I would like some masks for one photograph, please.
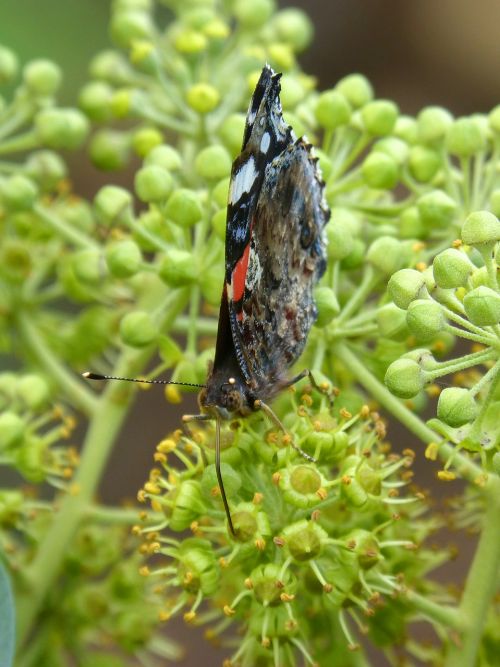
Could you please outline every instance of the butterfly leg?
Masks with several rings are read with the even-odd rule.
[[[282,431],[287,435],[288,432],[284,425],[272,409],[267,404],[263,402],[259,399],[257,399],[254,404],[255,408],[262,409],[268,418]],[[305,452],[297,445],[291,440],[290,444],[301,456],[307,460],[313,462],[317,462],[314,458]]]
[[[187,429],[187,423],[191,421],[206,421],[216,419],[215,464],[217,478],[225,512],[230,530],[230,531],[234,537],[236,535],[232,520],[223,482],[220,465],[221,461],[220,428],[220,418],[205,414],[201,414],[197,415],[184,415],[182,418],[183,424]],[[204,455],[203,448],[202,450],[202,456]]]
[[[304,369],[304,370],[287,382],[284,388],[292,386],[304,378],[308,376],[310,382],[314,389],[323,394],[327,396],[330,408],[333,407],[334,400],[332,396],[332,393],[317,383],[311,370],[309,369]]]

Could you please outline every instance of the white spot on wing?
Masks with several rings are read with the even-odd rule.
[[[262,137],[260,145],[260,151],[265,154],[267,152],[270,145],[270,136],[269,132],[265,132]]]
[[[248,160],[235,175],[231,183],[229,200],[232,205],[236,204],[244,193],[248,193],[251,189],[257,176],[257,172],[255,168],[255,161],[253,156],[250,156]]]

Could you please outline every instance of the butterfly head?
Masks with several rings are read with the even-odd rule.
[[[221,374],[214,374],[207,383],[207,387],[200,394],[199,398],[200,406],[207,412],[214,413],[225,419],[230,418],[232,414],[239,414],[243,415],[248,414],[251,410],[251,404],[248,388],[244,382],[236,377],[231,376],[227,377],[221,377]]]

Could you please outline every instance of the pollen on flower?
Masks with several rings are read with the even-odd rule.
[[[456,475],[454,472],[447,470],[441,470],[437,472],[437,477],[442,481],[452,481],[456,479]]]
[[[265,540],[261,538],[257,538],[254,542],[254,544],[257,550],[262,551],[264,551],[266,544]]]
[[[366,419],[370,417],[370,410],[369,406],[365,404],[365,405],[362,406],[359,412],[361,418]]]
[[[321,499],[319,500],[324,500],[326,499],[328,495],[328,491],[323,487],[321,487],[316,491],[316,495]]]
[[[425,450],[425,458],[426,458],[433,461],[437,460],[438,455],[439,447],[438,443],[434,442],[430,442],[427,446]]]
[[[301,401],[305,407],[311,407],[313,404],[313,398],[308,394],[302,394],[301,399]]]
[[[139,572],[141,576],[146,577],[150,575],[150,571],[149,567],[145,565],[146,566],[142,566],[139,570]]]
[[[271,646],[271,641],[269,637],[262,637],[261,641],[261,645],[265,648],[269,648],[270,644]]]
[[[272,474],[272,482],[277,486],[278,486],[282,477],[281,473],[278,471]]]
[[[427,263],[426,263],[422,261],[416,263],[415,267],[417,271],[424,272],[427,268]]]
[[[224,614],[228,617],[234,616],[236,612],[236,611],[228,605],[224,605],[223,610]]]
[[[342,485],[343,484],[347,486],[350,485],[352,481],[352,477],[349,475],[343,475],[341,478]]]
[[[160,452],[155,452],[154,455],[154,461],[162,464],[166,464],[167,462],[167,456],[164,454]]]
[[[196,612],[194,611],[190,611],[185,613],[184,612],[183,618],[186,623],[191,623],[195,620],[196,616]]]
[[[259,492],[255,492],[253,497],[252,502],[254,505],[258,505],[261,504],[264,498],[264,496],[263,494]]]
[[[161,491],[160,487],[152,482],[146,482],[144,486],[144,490],[145,492],[150,494],[157,495],[161,493]]]
[[[161,622],[165,622],[169,620],[171,617],[171,613],[167,611],[160,611],[158,615],[158,617]]]
[[[348,420],[352,418],[352,414],[345,408],[341,408],[339,412],[340,415],[343,419]]]
[[[248,590],[252,590],[253,589],[253,585],[252,581],[248,576],[244,581],[244,585]]]
[[[295,599],[295,595],[292,594],[282,593],[280,595],[280,600],[285,603],[287,603],[292,601]]]

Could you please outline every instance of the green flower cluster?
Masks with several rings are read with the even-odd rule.
[[[60,108],[55,100],[62,73],[57,65],[41,59],[25,65],[11,101],[0,97],[0,355],[14,358],[14,370],[0,373],[0,460],[33,486],[28,495],[13,486],[0,490],[0,557],[12,576],[18,608],[19,654],[22,665],[126,664],[126,653],[144,665],[175,650],[160,640],[153,621],[183,611],[187,621],[206,624],[214,640],[238,623],[242,638],[230,661],[244,665],[369,664],[362,651],[353,654],[359,629],[390,656],[394,643],[429,664],[446,661],[446,666],[489,665],[499,610],[489,606],[497,581],[500,468],[498,406],[500,295],[498,286],[500,191],[500,108],[457,120],[443,108],[427,107],[414,118],[400,113],[395,102],[377,98],[367,78],[354,73],[321,94],[296,61],[312,38],[311,22],[299,9],[277,10],[275,0],[114,0],[110,31],[116,47],[96,56],[78,100],[80,110]],[[213,355],[224,266],[225,218],[231,163],[240,150],[247,105],[264,62],[281,72],[284,120],[315,143],[332,215],[326,229],[329,266],[315,294],[319,316],[299,365],[340,390],[332,409],[326,396],[304,390],[279,397],[274,406],[288,433],[276,433],[259,415],[223,430],[222,470],[237,535],[228,533],[213,464],[214,433],[210,427],[166,438],[158,448],[155,468],[139,497],[153,505],[136,532],[144,536],[143,556],[156,555],[140,576],[122,529],[133,524],[130,510],[97,506],[93,498],[133,399],[133,385],[114,383],[100,393],[77,375],[88,368],[107,375],[154,378],[168,370],[173,381],[202,384]],[[477,494],[464,526],[483,526],[478,551],[457,605],[425,576],[448,555],[421,546],[441,520],[425,516],[414,489],[398,498],[399,489],[410,481],[410,451],[391,455],[378,409],[383,408],[424,443],[427,457],[442,461],[441,480],[464,477]],[[77,149],[88,135],[90,160],[107,173],[138,164],[130,189],[107,183],[90,202],[72,193],[61,149]],[[409,637],[409,623],[423,616],[437,629],[443,645],[428,652]],[[0,47],[0,84],[15,81],[20,69],[13,51]],[[440,392],[435,381],[452,373],[455,384],[439,393],[436,418],[424,424],[417,412]],[[79,460],[68,440],[77,418],[88,425]],[[35,495],[44,481],[60,492],[42,503]],[[290,445],[291,439],[318,461],[303,461]],[[181,401],[180,390],[170,385],[165,396],[172,404]],[[108,640],[121,648],[120,658],[105,651]],[[41,630],[36,646],[28,641],[36,624]],[[454,351],[459,338],[474,347]],[[182,540],[177,533],[189,529],[194,534]]]
[[[163,599],[162,620],[183,610],[185,622],[208,625],[206,637],[223,642],[230,623],[244,624],[237,648],[225,665],[284,664],[352,664],[348,653],[358,648],[357,631],[369,632],[373,641],[383,647],[399,639],[400,625],[395,630],[390,619],[394,612],[407,616],[410,610],[405,586],[411,586],[413,603],[420,598],[418,591],[429,593],[433,587],[424,583],[423,573],[446,558],[444,553],[414,552],[434,526],[422,517],[422,494],[399,494],[413,477],[410,468],[415,453],[392,454],[385,440],[385,425],[366,405],[354,417],[344,408],[337,408],[333,417],[326,397],[315,397],[307,385],[299,395],[294,392],[280,398],[279,407],[290,427],[287,436],[269,429],[262,417],[246,421],[244,425],[232,424],[223,432],[223,473],[236,534],[228,540],[213,462],[213,429],[201,429],[184,436],[180,430],[157,445],[156,464],[138,499],[149,502],[155,513],[138,531],[144,536],[143,552],[155,555],[154,565],[143,572],[156,580]],[[318,462],[308,464],[289,444],[290,437]],[[165,533],[166,527],[176,533],[191,529],[195,537],[179,539]],[[201,605],[208,598],[213,610],[206,613]],[[378,610],[384,610],[379,625]],[[330,631],[325,635],[325,618]]]

